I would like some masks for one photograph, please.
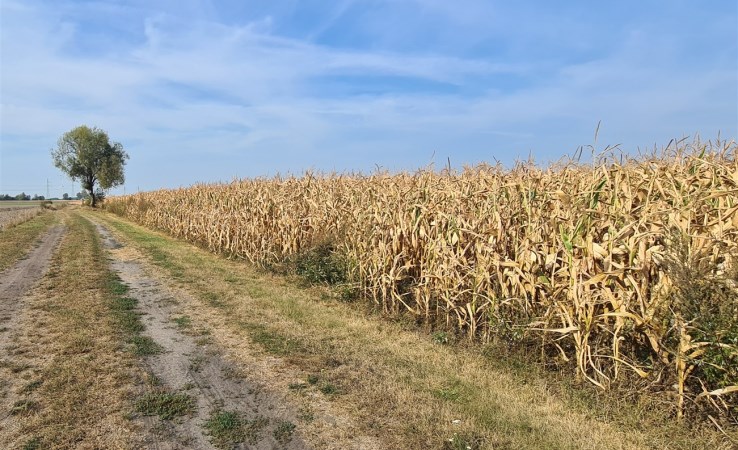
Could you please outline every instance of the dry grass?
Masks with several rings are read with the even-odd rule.
[[[43,210],[38,207],[33,208],[0,209],[0,231],[7,229],[31,219],[41,213]]]
[[[0,231],[0,271],[7,269],[20,258],[27,254],[42,234],[58,221],[58,217],[53,212],[44,212],[40,216],[38,212],[34,212],[33,218]]]
[[[94,228],[73,211],[65,220],[68,230],[53,260],[51,269],[34,296],[27,298],[32,313],[28,322],[23,325],[18,341],[24,358],[31,362],[26,376],[33,382],[34,388],[25,392],[25,400],[35,407],[22,416],[19,432],[9,442],[41,448],[99,448],[114,449],[131,448],[132,432],[137,427],[125,416],[132,411],[132,397],[136,391],[135,382],[138,375],[133,355],[124,350],[120,330],[111,312],[112,293],[107,289],[111,280],[106,260]]]
[[[735,142],[673,142],[661,153],[623,160],[612,156],[587,165],[570,162],[543,169],[523,163],[510,170],[484,165],[459,172],[420,171],[414,174],[337,175],[244,180],[225,185],[207,185],[107,199],[108,210],[225,255],[244,258],[263,266],[278,264],[324,244],[345,268],[345,279],[387,314],[408,313],[420,321],[479,340],[517,346],[536,346],[547,363],[571,367],[571,375],[606,390],[616,383],[663,393],[662,399],[672,403],[674,415],[706,418],[708,413],[735,423],[738,411],[738,351],[738,262],[738,171]]]
[[[649,411],[636,412],[626,407],[617,413],[574,407],[553,394],[545,379],[534,376],[520,376],[489,364],[478,348],[441,345],[426,335],[407,330],[406,324],[381,321],[357,311],[356,306],[321,298],[318,292],[294,287],[293,281],[254,270],[238,262],[221,259],[187,245],[109,216],[99,216],[126,241],[143,251],[162,271],[196,297],[193,303],[182,302],[192,330],[202,330],[237,361],[240,367],[275,390],[289,390],[304,412],[298,428],[312,439],[342,430],[354,436],[364,436],[382,443],[377,448],[485,448],[701,448],[730,448],[716,432],[687,432],[648,418]],[[317,448],[336,448],[336,442],[345,442],[346,437],[336,433],[332,440],[313,442]]]

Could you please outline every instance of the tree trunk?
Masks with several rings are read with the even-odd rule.
[[[91,171],[89,171],[84,178],[82,185],[83,189],[85,189],[89,192],[90,196],[90,207],[96,207],[97,199],[95,193],[95,185],[96,179],[94,175]]]

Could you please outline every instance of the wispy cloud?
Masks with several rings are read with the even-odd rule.
[[[239,2],[56,2],[3,0],[2,7],[2,104],[0,190],[34,176],[58,179],[47,153],[60,134],[82,123],[103,127],[132,154],[128,174],[130,184],[146,188],[312,168],[330,170],[421,167],[433,155],[462,164],[497,158],[507,162],[531,152],[540,159],[554,159],[588,142],[598,121],[605,123],[599,142],[624,143],[629,149],[696,132],[737,136],[738,110],[736,7],[717,2],[708,7],[682,4],[668,8],[645,4],[625,15],[617,10],[594,10],[587,2],[554,9],[546,3],[522,4],[470,0],[459,3],[428,0],[317,2],[277,2],[249,7]],[[703,21],[710,26],[690,31]]]

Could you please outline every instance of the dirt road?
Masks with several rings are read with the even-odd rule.
[[[0,348],[5,349],[10,341],[14,327],[18,322],[24,306],[23,297],[44,275],[48,269],[51,258],[64,233],[64,226],[56,225],[42,239],[40,245],[36,248],[25,258],[0,274],[0,331]]]
[[[152,340],[159,349],[143,359],[147,368],[166,392],[182,393],[194,399],[194,412],[177,420],[164,420],[149,418],[146,422],[147,431],[144,441],[147,448],[168,449],[182,448],[193,449],[210,449],[219,440],[218,431],[213,429],[218,420],[237,417],[245,425],[241,431],[244,442],[237,443],[236,448],[270,449],[298,449],[307,448],[294,428],[295,414],[255,384],[243,378],[235,367],[222,356],[222,351],[205,336],[199,336],[188,328],[188,323],[179,306],[181,294],[174,294],[164,283],[146,274],[143,266],[127,249],[117,242],[103,226],[98,224],[97,229],[112,258],[111,268],[129,288],[127,295],[138,301],[138,310],[146,327],[142,334]]]
[[[27,317],[27,296],[32,289],[46,273],[49,268],[52,256],[64,234],[65,228],[60,224],[50,229],[42,238],[40,244],[25,257],[0,274],[0,369],[14,375],[23,371],[26,367],[22,353],[19,349],[16,342],[18,338],[18,325]],[[25,382],[17,376],[3,376],[0,380],[0,436],[12,428],[18,428],[19,422],[13,415],[29,405],[19,401],[19,385]]]

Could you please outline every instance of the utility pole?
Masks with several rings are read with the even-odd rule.
[[[49,184],[49,180],[47,177],[46,182],[46,197],[44,198],[49,199],[50,197]]]

